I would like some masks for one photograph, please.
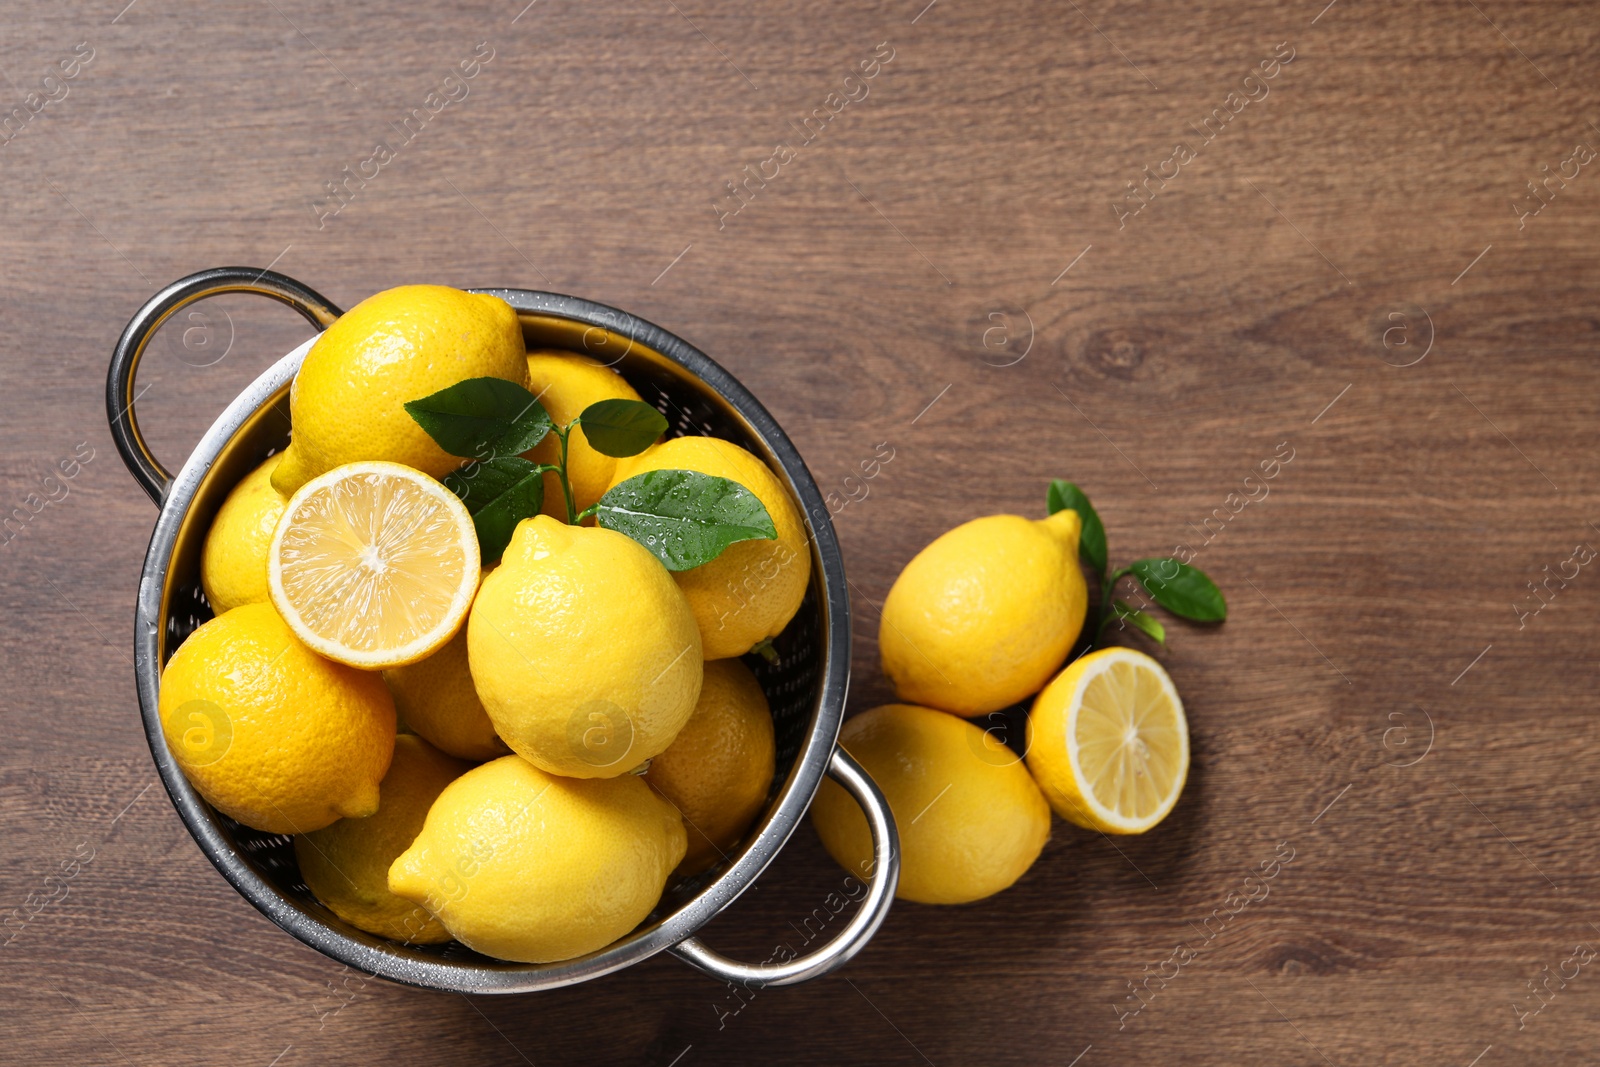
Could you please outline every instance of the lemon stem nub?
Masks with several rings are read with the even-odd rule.
[[[1077,512],[1070,509],[1063,509],[1041,521],[1056,537],[1069,544],[1074,555],[1078,552],[1078,547],[1082,534],[1082,521]]]

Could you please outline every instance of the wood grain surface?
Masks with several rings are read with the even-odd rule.
[[[368,3],[9,0],[0,45],[9,126],[0,126],[0,495],[30,517],[0,538],[0,917],[0,1061],[23,1064],[1059,1064],[1580,1064],[1600,1048],[1600,796],[1595,788],[1600,573],[1575,563],[1600,543],[1596,268],[1600,78],[1594,5],[1563,2],[911,0],[863,4],[709,0]],[[853,712],[891,696],[877,666],[875,606],[914,551],[953,524],[996,511],[1040,515],[1050,477],[1078,480],[1100,506],[1116,561],[1188,547],[1229,596],[1231,619],[1215,631],[1174,624],[1165,661],[1187,700],[1195,770],[1174,816],[1147,837],[1114,841],[1061,824],[1032,872],[1004,895],[964,908],[898,904],[874,942],[844,971],[800,987],[738,995],[666,956],[580,987],[517,999],[434,994],[364,978],[306,948],[259,916],[205,861],[159,788],[138,719],[131,663],[134,594],[155,511],[121,466],[103,422],[104,365],[127,317],[168,280],[223,264],[274,265],[345,305],[404,281],[555,289],[628,309],[689,339],[734,372],[777,415],[838,511],[855,608]],[[232,297],[165,331],[145,363],[137,412],[157,452],[175,467],[229,398],[307,332],[288,310]],[[719,951],[764,960],[843,879],[806,825],[753,890],[703,932]],[[1236,911],[1246,875],[1290,851],[1265,896]],[[868,483],[852,477],[885,441],[895,457]],[[1251,474],[1280,452],[1293,456],[1269,482]]]

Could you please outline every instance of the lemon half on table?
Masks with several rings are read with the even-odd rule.
[[[1089,653],[1068,666],[1038,695],[1029,718],[1027,764],[1056,813],[1079,826],[1114,834],[1140,834],[1152,829],[1172,810],[1184,786],[1190,761],[1189,736],[1182,703],[1170,677],[1155,659],[1133,649],[1115,647]]]
[[[270,596],[286,622],[301,641],[324,657],[364,670],[381,670],[416,662],[445,645],[460,628],[476,593],[480,572],[480,550],[470,514],[460,500],[437,480],[403,464],[373,461],[342,465],[308,482],[293,494],[275,531],[268,559]]]

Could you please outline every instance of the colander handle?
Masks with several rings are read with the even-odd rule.
[[[114,350],[107,377],[107,413],[113,442],[135,479],[159,507],[173,477],[153,455],[141,434],[134,411],[134,377],[150,338],[168,318],[186,306],[210,296],[234,292],[262,294],[289,305],[319,329],[326,329],[342,312],[314,290],[289,277],[271,271],[244,267],[221,267],[200,272],[175,281],[149,299],[130,320]]]
[[[900,859],[898,835],[891,809],[880,790],[859,764],[841,748],[834,749],[827,772],[853,795],[867,816],[874,852],[874,866],[866,895],[857,912],[837,937],[814,952],[780,964],[744,964],[707,949],[698,939],[690,936],[669,951],[708,975],[752,989],[795,984],[827,974],[853,958],[874,935],[886,917],[898,882]]]

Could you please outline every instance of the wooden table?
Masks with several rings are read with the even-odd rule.
[[[0,135],[3,502],[31,510],[4,542],[0,906],[67,894],[8,932],[0,957],[0,1060],[18,1063],[241,1064],[423,1063],[1300,1064],[1580,1064],[1600,1045],[1600,878],[1595,567],[1597,342],[1594,7],[1568,3],[970,3],[487,3],[405,5],[72,0],[7,7],[0,65],[19,109]],[[873,609],[906,559],[945,528],[989,512],[1041,514],[1050,477],[1080,481],[1106,518],[1114,561],[1189,547],[1230,597],[1231,619],[1217,631],[1174,624],[1165,659],[1189,706],[1196,760],[1183,802],[1156,833],[1116,842],[1061,824],[1034,870],[1003,896],[962,908],[897,905],[875,942],[845,971],[801,987],[739,997],[667,956],[578,988],[527,998],[461,998],[369,981],[302,946],[254,912],[202,858],[156,783],[131,684],[132,603],[153,509],[122,468],[104,426],[102,373],[121,326],[155,288],[205,266],[275,265],[345,305],[402,281],[549,288],[624,307],[689,338],[742,378],[794,438],[824,491],[857,496],[835,517],[856,595],[854,711],[885,701]],[[290,312],[244,298],[213,302],[152,350],[137,409],[159,454],[176,463],[242,385],[306,334]],[[704,932],[721,951],[764,959],[842,879],[806,826],[756,888]],[[845,481],[885,442],[895,457],[871,482]],[[1292,854],[1242,908],[1245,876]]]

